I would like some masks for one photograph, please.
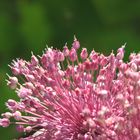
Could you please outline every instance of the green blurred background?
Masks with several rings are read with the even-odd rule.
[[[5,105],[5,101],[9,98],[16,98],[16,94],[7,87],[5,81],[6,77],[5,73],[11,73],[7,65],[11,63],[12,59],[23,58],[29,60],[31,55],[31,50],[36,54],[42,54],[42,50],[44,50],[47,44],[50,46],[61,49],[66,42],[67,42],[70,46],[73,40],[73,37],[75,34],[80,41],[82,47],[86,47],[90,50],[94,49],[103,53],[108,54],[113,50],[115,50],[126,42],[127,42],[126,53],[126,60],[127,60],[129,53],[134,51],[137,52],[139,51],[140,41],[140,0],[97,0],[31,0],[0,0],[0,113],[6,111]],[[0,140],[11,140],[17,136],[14,126],[7,128],[0,128]]]

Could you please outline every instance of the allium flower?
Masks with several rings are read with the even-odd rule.
[[[0,119],[0,126],[7,127],[11,124],[15,124],[17,131],[32,134],[24,138],[20,138],[20,140],[140,140],[140,54],[131,53],[129,58],[129,62],[125,63],[123,60],[124,54],[124,46],[119,48],[116,55],[112,53],[108,56],[98,53],[93,50],[89,55],[87,49],[83,48],[78,58],[77,50],[79,49],[80,45],[79,41],[75,39],[70,50],[68,48],[66,43],[62,51],[51,48],[47,48],[41,57],[37,57],[32,54],[31,60],[30,62],[20,59],[15,60],[10,67],[14,76],[9,76],[8,85],[15,90],[19,98],[19,102],[11,99],[7,101],[6,105],[10,111],[2,114],[3,119]],[[11,121],[11,118],[15,118],[15,122]]]

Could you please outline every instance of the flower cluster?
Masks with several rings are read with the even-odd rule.
[[[118,49],[117,54],[111,53],[108,57],[96,52],[93,50],[89,55],[86,48],[83,48],[78,58],[77,50],[81,47],[79,41],[75,38],[73,43],[71,49],[68,49],[67,44],[64,46],[63,51],[51,48],[46,49],[42,56],[37,57],[33,54],[32,54],[30,63],[22,59],[18,59],[11,64],[10,67],[14,76],[8,76],[7,84],[10,88],[15,90],[20,101],[16,101],[10,98],[6,103],[6,105],[10,111],[2,114],[2,118],[0,120],[0,126],[7,127],[11,124],[15,124],[17,131],[27,133],[34,133],[24,138],[20,138],[20,140],[122,140],[140,140],[140,65],[140,54],[136,54],[134,53],[130,54],[129,61],[127,63],[123,61],[125,45]],[[14,122],[10,121],[14,118]]]

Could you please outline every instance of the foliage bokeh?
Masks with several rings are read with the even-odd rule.
[[[82,47],[87,47],[89,51],[93,49],[108,54],[113,50],[115,50],[119,47],[125,43],[127,43],[126,49],[126,55],[125,60],[127,60],[130,52],[138,52],[140,44],[140,1],[138,0],[131,1],[123,0],[118,0],[114,1],[108,0],[104,1],[100,0],[66,0],[68,1],[62,0],[57,1],[53,0],[49,1],[49,0],[44,1],[42,0],[38,1],[34,0],[7,0],[3,1],[0,1],[0,114],[6,110],[5,103],[8,98],[17,98],[15,93],[8,88],[5,81],[6,77],[6,73],[10,73],[9,67],[6,65],[11,63],[12,59],[21,58],[28,60],[30,59],[31,51],[35,54],[41,54],[45,48],[46,44],[55,48],[61,49],[66,42],[70,46],[73,40],[73,37],[75,34],[80,41]],[[9,128],[0,128],[1,133],[0,138],[2,140],[10,140],[18,136],[13,125]]]

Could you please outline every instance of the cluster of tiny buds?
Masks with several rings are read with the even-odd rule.
[[[108,56],[98,53],[93,50],[89,54],[86,48],[83,48],[79,56],[78,55],[77,50],[81,47],[79,42],[74,36],[74,41],[71,48],[68,48],[67,44],[65,44],[62,51],[51,48],[46,49],[42,56],[36,57],[32,52],[31,60],[27,61],[20,59],[14,60],[10,66],[13,76],[8,75],[7,85],[16,92],[19,99],[18,101],[10,99],[5,103],[10,112],[3,113],[0,122],[0,126],[7,127],[11,124],[16,125],[16,130],[19,132],[24,132],[25,134],[24,138],[20,138],[20,140],[95,140],[140,140],[140,84],[140,54],[134,53],[130,54],[128,63],[123,61],[125,45],[118,49],[116,56],[113,52]],[[26,134],[32,132],[34,134],[26,136]]]

